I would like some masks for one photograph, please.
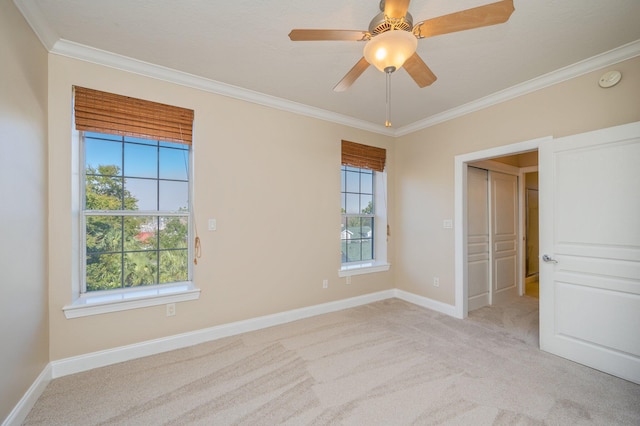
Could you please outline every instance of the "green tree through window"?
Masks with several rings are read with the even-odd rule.
[[[188,172],[169,170],[181,162],[164,160],[178,153],[188,159],[188,147],[154,141],[141,143],[125,138],[117,138],[96,134],[85,134],[85,146],[90,147],[85,166],[85,279],[86,292],[187,281],[189,268],[188,257],[189,214],[187,203],[172,210],[159,210],[160,204],[173,205],[173,200],[188,200]],[[95,154],[111,152],[109,150],[120,152],[120,164],[99,164],[100,158],[110,156]],[[128,152],[134,152],[129,145],[138,144],[149,152],[148,156],[132,159],[124,158]],[[156,209],[150,211],[148,199],[145,210],[140,210],[141,196],[155,200]],[[130,165],[131,170],[129,175],[125,165]],[[182,167],[188,167],[187,160]]]

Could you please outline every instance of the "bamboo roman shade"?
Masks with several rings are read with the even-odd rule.
[[[386,160],[386,150],[384,149],[342,140],[342,165],[368,169],[380,172],[384,171]]]
[[[75,86],[74,106],[76,130],[88,131],[181,143],[191,145],[194,114],[193,110],[168,105],[81,87]]]

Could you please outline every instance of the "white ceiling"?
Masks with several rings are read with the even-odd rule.
[[[217,82],[248,90],[229,89],[228,93],[251,98],[255,93],[286,109],[295,109],[295,105],[329,119],[337,117],[384,131],[385,107],[385,75],[370,66],[347,92],[337,93],[331,90],[362,56],[363,42],[291,42],[287,35],[292,28],[314,28],[367,30],[370,21],[379,11],[378,0],[227,0],[13,0],[45,45],[51,52],[87,58],[100,62],[106,51],[189,74],[219,86]],[[392,75],[392,119],[395,130],[410,128],[451,111],[461,111],[497,92],[505,94],[546,76],[561,69],[625,46],[622,58],[640,55],[640,0],[514,0],[515,10],[508,23],[419,40],[418,53],[439,78],[433,85],[420,89],[402,68]],[[415,22],[493,2],[489,0],[412,0],[409,10]]]

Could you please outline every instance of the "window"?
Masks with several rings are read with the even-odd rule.
[[[384,171],[386,159],[386,150],[378,148],[346,141],[342,141],[341,194],[341,209],[342,217],[340,234],[341,254],[341,266],[340,276],[350,275],[387,270],[386,247],[387,226],[386,213],[386,175]]]
[[[74,119],[76,131],[72,142],[80,157],[79,170],[74,170],[74,176],[79,176],[80,192],[74,203],[79,234],[78,245],[79,277],[73,281],[73,302],[63,308],[66,317],[71,318],[175,302],[198,299],[200,291],[192,284],[192,256],[196,242],[192,237],[191,210],[192,176],[191,165],[193,110],[143,100],[74,86]]]
[[[83,237],[85,258],[84,267],[84,292],[107,290],[189,281],[189,145],[90,132],[84,132],[81,145],[84,149],[84,180]]]
[[[342,202],[341,245],[341,253],[342,263],[369,262],[374,259],[374,226],[375,222],[374,187],[374,171],[366,169],[352,167],[343,165],[341,172],[341,198]]]

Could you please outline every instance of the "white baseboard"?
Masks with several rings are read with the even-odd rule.
[[[2,426],[9,426],[20,425],[24,421],[36,402],[43,392],[47,385],[52,380],[52,372],[51,363],[48,363],[23,396],[18,403],[9,414],[2,423]]]
[[[397,289],[391,289],[374,293],[255,318],[148,341],[50,362],[44,369],[9,415],[3,422],[2,426],[18,425],[22,423],[47,385],[52,379],[121,362],[161,353],[247,332],[261,329],[315,316],[359,306],[387,299],[396,298],[448,315],[455,317],[455,307],[429,298]]]
[[[183,348],[243,333],[257,330],[319,315],[346,309],[396,297],[411,303],[455,317],[455,307],[447,304],[401,290],[392,289],[332,302],[331,302],[226,324],[157,339],[54,361],[51,362],[51,377],[55,378],[110,365],[130,360]]]
[[[51,362],[52,372],[52,377],[55,378],[142,357],[161,353],[247,332],[261,329],[331,312],[337,311],[395,297],[395,290],[388,290],[351,298],[283,312],[222,325],[148,341],[63,359]]]
[[[413,304],[433,310],[453,317],[457,317],[456,312],[455,306],[447,304],[422,296],[417,295],[403,290],[398,289],[394,289],[395,297]]]

